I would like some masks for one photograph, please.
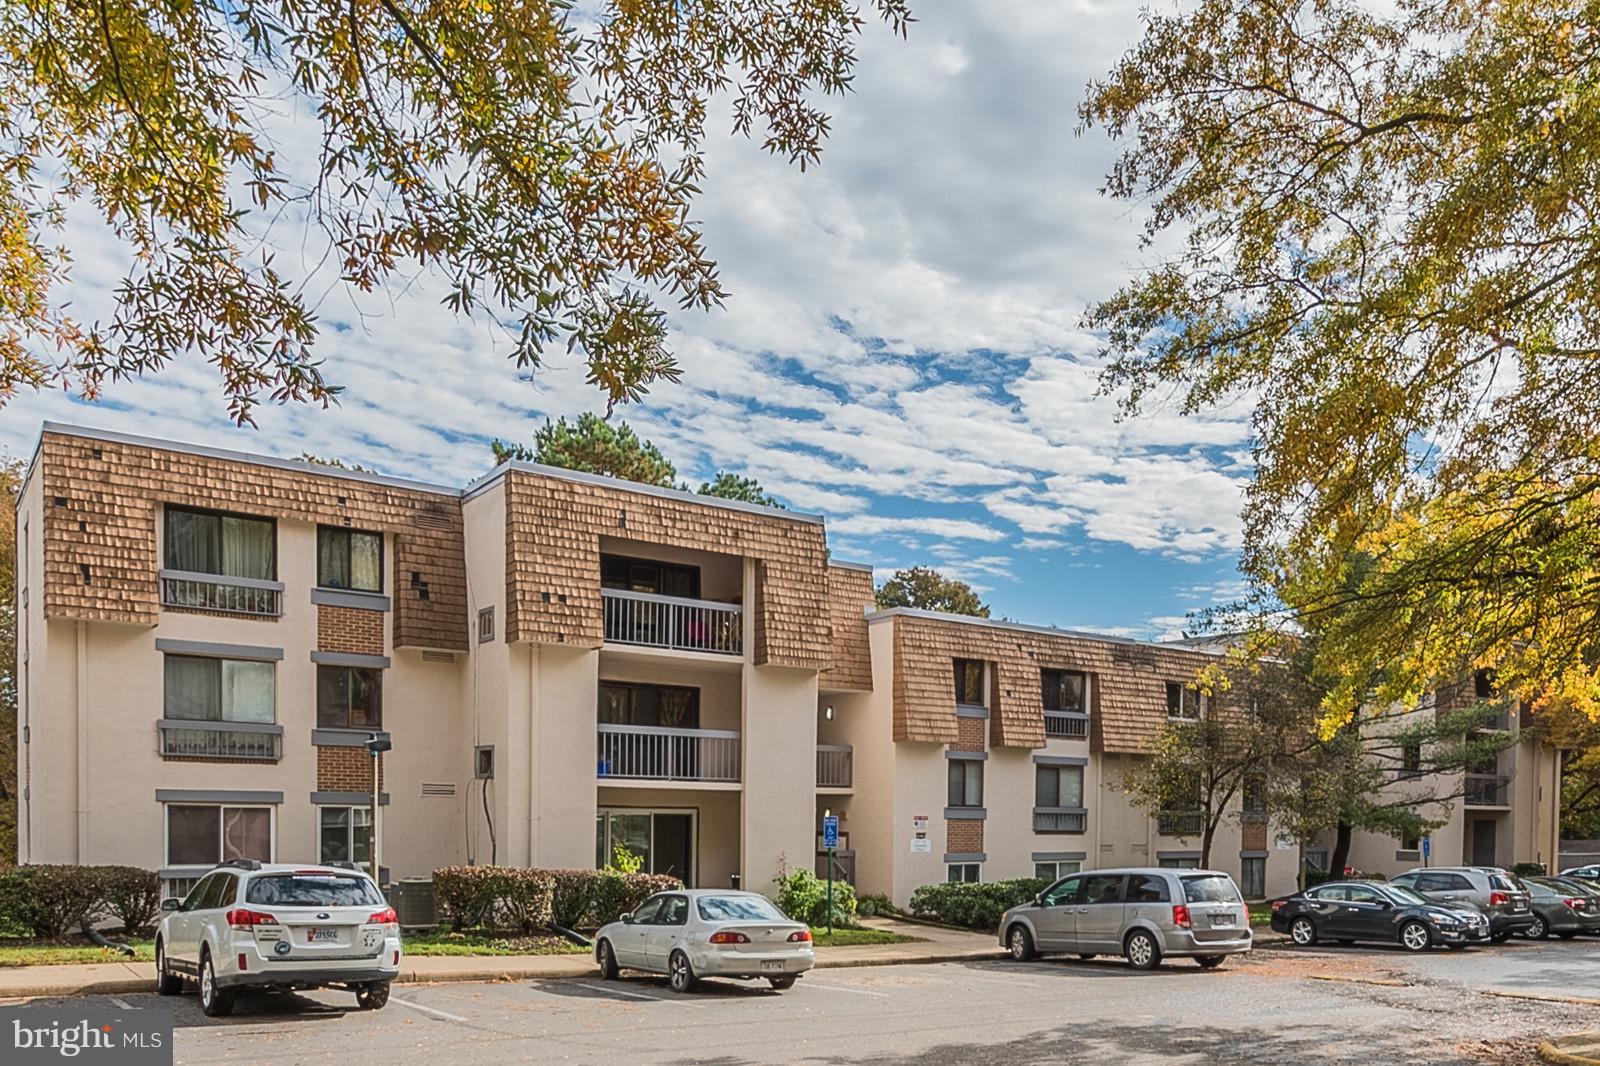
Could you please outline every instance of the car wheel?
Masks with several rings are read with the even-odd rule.
[[[1431,935],[1425,924],[1419,921],[1409,921],[1400,929],[1399,942],[1407,951],[1418,952],[1426,950],[1431,946]]]
[[[374,1010],[381,1009],[387,1004],[390,994],[390,981],[374,981],[362,985],[356,988],[355,992],[359,1008],[363,1010]]]
[[[616,980],[620,974],[620,968],[618,964],[612,947],[608,940],[602,940],[599,945],[599,965],[601,977],[606,980]]]
[[[1545,922],[1541,916],[1535,915],[1532,923],[1525,931],[1524,935],[1530,939],[1546,939],[1549,935],[1549,930]]]
[[[173,996],[181,993],[183,983],[181,977],[170,972],[166,964],[164,944],[159,938],[155,945],[156,989],[159,996]]]
[[[669,959],[668,967],[669,985],[674,992],[681,993],[689,993],[693,990],[697,982],[690,960],[685,953],[680,950],[673,952]]]
[[[1007,939],[1011,956],[1015,960],[1021,962],[1029,961],[1035,958],[1036,952],[1032,938],[1026,927],[1017,923],[1010,928]]]
[[[1207,970],[1211,970],[1219,968],[1223,963],[1226,957],[1221,955],[1214,955],[1212,956],[1200,956],[1196,957],[1196,961],[1200,967]]]
[[[776,977],[768,978],[769,983],[774,990],[779,991],[785,991],[793,987],[797,979],[793,974],[788,976]]]
[[[1315,945],[1318,938],[1314,923],[1309,918],[1303,916],[1295,918],[1290,927],[1289,932],[1291,940],[1298,946],[1307,947]]]
[[[202,949],[200,964],[200,1003],[203,1013],[209,1017],[222,1017],[231,1014],[234,1006],[233,994],[218,987],[216,980],[211,956],[208,950]]]
[[[1149,932],[1142,930],[1135,930],[1128,937],[1125,943],[1124,955],[1130,965],[1136,970],[1151,970],[1159,967],[1161,959],[1160,950],[1154,938]]]

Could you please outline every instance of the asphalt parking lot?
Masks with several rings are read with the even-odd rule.
[[[389,1007],[381,1012],[355,1012],[351,995],[335,992],[243,998],[231,1019],[206,1019],[192,995],[165,1001],[152,993],[74,1000],[76,1004],[130,1010],[174,1007],[177,1063],[388,1063],[635,1062],[731,1064],[781,1062],[900,1064],[1083,1062],[1106,1063],[1531,1063],[1537,1038],[1600,1025],[1600,940],[1513,944],[1463,953],[1431,952],[1417,956],[1386,948],[1261,949],[1215,973],[1178,960],[1152,974],[1137,974],[1114,961],[973,962],[818,971],[785,994],[735,982],[706,982],[699,993],[683,998],[650,978],[397,986]]]

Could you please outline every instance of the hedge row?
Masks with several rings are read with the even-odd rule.
[[[1024,878],[1003,881],[974,883],[944,883],[921,886],[913,892],[909,905],[910,914],[950,925],[982,930],[996,930],[1001,915],[1009,908],[1032,901],[1052,882],[1042,879]]]
[[[568,929],[592,929],[616,920],[654,893],[683,887],[676,877],[641,873],[626,874],[607,869],[531,869],[489,866],[439,868],[434,872],[433,881],[438,910],[457,932],[471,926],[531,932],[553,924]]]
[[[0,927],[27,932],[36,937],[53,939],[78,929],[85,921],[94,922],[109,918],[117,920],[131,934],[151,926],[160,912],[161,886],[157,873],[128,866],[31,865],[15,867],[0,873]]]

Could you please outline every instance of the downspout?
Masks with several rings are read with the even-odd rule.
[[[527,647],[528,657],[528,746],[528,866],[538,867],[537,833],[540,814],[537,792],[538,772],[537,755],[538,751],[537,730],[539,722],[537,688],[538,673],[536,661],[540,649],[537,645],[529,643]],[[510,648],[508,643],[507,648],[509,656]]]
[[[75,703],[77,738],[77,766],[78,772],[76,798],[77,827],[75,847],[75,864],[86,864],[88,858],[90,758],[87,701],[87,623],[80,620],[75,623],[76,660]]]

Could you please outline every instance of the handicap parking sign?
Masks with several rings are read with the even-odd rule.
[[[835,815],[829,815],[823,818],[823,845],[825,849],[832,850],[838,848],[839,828],[839,818]]]

